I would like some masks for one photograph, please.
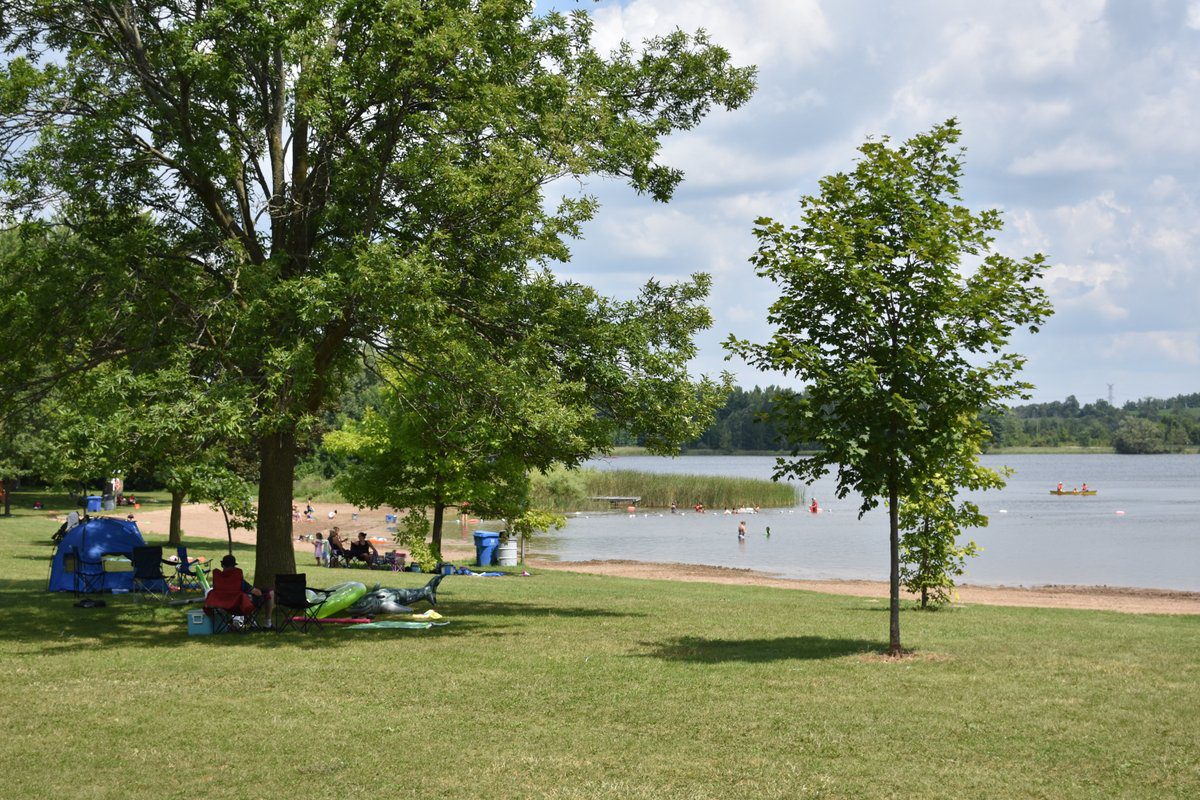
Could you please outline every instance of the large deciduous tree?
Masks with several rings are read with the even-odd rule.
[[[668,200],[682,175],[656,160],[662,136],[696,125],[713,104],[736,108],[750,96],[753,70],[731,67],[728,54],[701,34],[676,32],[602,56],[590,44],[592,25],[586,13],[534,15],[530,0],[269,0],[255,4],[231,0],[123,0],[115,2],[12,0],[0,12],[0,36],[10,57],[0,77],[0,199],[20,221],[62,225],[116,274],[125,315],[102,316],[83,308],[88,353],[73,353],[78,364],[129,354],[185,350],[196,375],[237,388],[246,404],[259,459],[257,583],[294,570],[290,508],[297,445],[365,346],[415,365],[432,296],[486,340],[518,340],[540,325],[549,298],[533,284],[530,264],[569,257],[566,242],[597,207],[586,194],[546,203],[544,186],[561,178],[594,174],[620,177],[657,200]],[[158,327],[137,317],[139,291],[175,309]],[[587,359],[567,338],[548,353],[566,376]],[[112,288],[111,276],[77,295],[79,307]],[[68,271],[62,290],[77,291],[90,264]],[[655,400],[620,387],[617,405]]]
[[[767,317],[776,330],[765,345],[730,338],[728,348],[757,366],[794,375],[809,384],[806,393],[779,399],[770,412],[790,442],[816,442],[821,450],[810,458],[781,459],[775,476],[812,480],[836,468],[839,497],[855,490],[862,498],[860,514],[886,501],[890,516],[890,653],[899,654],[899,512],[901,501],[927,492],[937,476],[953,480],[964,460],[973,458],[988,431],[978,420],[983,412],[998,410],[1005,398],[1024,396],[1029,386],[1015,378],[1025,359],[1005,350],[1009,336],[1019,326],[1035,331],[1052,310],[1043,291],[1034,284],[1046,267],[1041,254],[1015,260],[993,251],[993,235],[1002,225],[998,211],[970,212],[959,196],[963,160],[957,123],[951,120],[896,146],[888,138],[863,144],[854,170],[822,178],[819,194],[801,198],[801,224],[792,227],[764,217],[757,222],[758,249],[751,260],[759,274],[778,283],[782,292]]]

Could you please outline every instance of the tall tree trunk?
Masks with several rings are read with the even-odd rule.
[[[257,516],[257,538],[254,583],[259,588],[265,589],[273,586],[276,574],[291,574],[296,572],[295,552],[292,540],[292,521],[291,512],[296,452],[294,427],[266,435],[259,440],[260,464],[260,475]]]
[[[445,505],[442,501],[438,500],[433,506],[434,512],[432,527],[432,538],[431,547],[435,556],[440,560],[442,557],[441,553],[442,533]]]
[[[899,608],[899,588],[900,584],[899,553],[899,532],[898,509],[899,502],[897,486],[893,483],[889,488],[890,561],[890,627],[889,654],[895,656],[901,654]]]
[[[185,495],[185,491],[172,489],[171,492],[171,507],[169,527],[169,544],[173,546],[179,546],[182,542],[181,518],[182,506]]]
[[[11,516],[10,505],[10,493],[8,490],[6,482],[0,479],[0,491],[3,495],[3,501],[4,509],[3,516],[7,517]]]

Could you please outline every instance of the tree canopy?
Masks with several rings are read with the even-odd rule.
[[[626,343],[618,357],[593,370],[587,351],[594,337],[575,331],[573,290],[541,268],[569,257],[568,242],[598,207],[589,194],[546,198],[545,186],[568,176],[615,175],[656,200],[668,200],[683,175],[657,159],[662,136],[696,125],[714,104],[735,109],[751,95],[754,70],[739,67],[703,33],[675,32],[604,55],[594,51],[587,13],[534,15],[529,0],[277,0],[263,3],[136,0],[107,4],[13,0],[0,13],[0,40],[10,57],[0,76],[0,197],[7,213],[33,231],[51,229],[62,244],[55,256],[9,273],[5,310],[21,323],[0,331],[6,345],[32,331],[29,357],[48,365],[45,380],[116,357],[178,363],[184,350],[190,371],[242,405],[259,463],[257,583],[294,570],[290,508],[297,443],[335,396],[351,365],[368,349],[416,370],[441,313],[456,317],[479,339],[509,352],[515,343],[536,338],[562,381],[587,387],[612,412],[670,407],[686,375],[666,353],[683,345],[691,329],[676,329],[658,340]],[[58,313],[71,323],[58,342],[34,331],[36,320]],[[2,380],[8,393],[29,386],[13,367]]]

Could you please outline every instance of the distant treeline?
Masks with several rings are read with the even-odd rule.
[[[1150,398],[1128,402],[1119,408],[1102,399],[1082,406],[1072,394],[1065,401],[1018,406],[986,419],[993,433],[992,447],[1034,447],[1057,446],[1111,447],[1120,453],[1159,453],[1179,451],[1200,446],[1200,392],[1162,400]]]
[[[1074,447],[1111,448],[1120,453],[1160,453],[1193,450],[1200,446],[1200,392],[1162,400],[1151,398],[1128,402],[1118,408],[1102,399],[1082,406],[1073,395],[1062,401],[1022,405],[985,418],[993,434],[990,448]],[[792,445],[782,440],[775,424],[760,419],[771,407],[776,396],[792,391],[773,386],[748,390],[736,388],[707,431],[684,448],[684,452],[709,451],[726,453],[751,451],[777,452],[790,450]],[[801,442],[798,449],[811,450],[814,444]],[[637,444],[628,440],[618,444]]]

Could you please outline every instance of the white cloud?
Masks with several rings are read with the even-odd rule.
[[[730,247],[731,240],[750,234],[749,226],[739,231],[726,221],[692,215],[678,208],[660,208],[648,212],[638,213],[616,212],[602,216],[600,225],[604,242],[616,255],[650,261],[669,260],[673,267],[678,261],[691,265],[684,272],[707,271],[720,271],[729,267],[733,258],[737,257]]]
[[[1122,295],[1129,282],[1127,269],[1120,264],[1098,261],[1084,264],[1056,264],[1048,273],[1044,281],[1046,289],[1059,313],[1079,311],[1086,315],[1098,315],[1105,320],[1123,320],[1129,316],[1129,310],[1116,301]]]
[[[725,311],[725,317],[732,322],[742,323],[763,318],[762,310],[752,309],[740,304],[727,307]]]
[[[1186,23],[1189,28],[1200,30],[1200,0],[1191,0],[1187,8]]]
[[[625,5],[606,5],[594,12],[596,45],[603,51],[613,50],[622,39],[637,44],[646,39],[679,28],[689,32],[702,27],[718,42],[732,53],[737,64],[753,63],[763,67],[779,65],[797,66],[809,63],[832,45],[832,35],[818,0],[741,0],[737,3],[718,0],[633,0]]]
[[[1105,354],[1111,358],[1127,359],[1135,362],[1141,361],[1165,359],[1170,362],[1190,366],[1200,366],[1200,333],[1193,331],[1172,331],[1155,330],[1120,333],[1112,336],[1108,345],[1105,349]]]
[[[1130,215],[1130,208],[1120,203],[1112,191],[1107,191],[1073,205],[1058,206],[1047,213],[1040,213],[1042,227],[1053,229],[1050,247],[1063,258],[1069,258],[1069,252],[1087,253],[1111,251],[1114,245],[1110,238],[1118,235]]]
[[[1111,169],[1119,165],[1120,161],[1116,155],[1103,146],[1079,137],[1073,137],[1049,149],[1043,149],[1015,159],[1009,167],[1011,173],[1022,176],[1050,175],[1068,172],[1085,172]]]

